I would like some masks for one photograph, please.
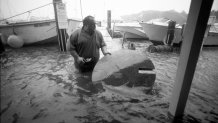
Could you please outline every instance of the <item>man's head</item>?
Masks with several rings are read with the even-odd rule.
[[[96,24],[95,19],[93,16],[88,16],[84,18],[83,21],[83,29],[88,33],[91,35],[93,34],[96,28],[95,22]]]

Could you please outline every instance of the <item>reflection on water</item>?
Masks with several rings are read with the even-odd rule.
[[[157,122],[163,123],[170,122],[168,115],[169,102],[173,87],[179,58],[179,53],[178,51],[171,53],[150,53],[145,50],[152,43],[148,42],[135,42],[137,52],[142,52],[153,61],[156,69],[156,79],[154,89],[152,94],[144,94],[143,89],[139,87],[137,88],[128,88],[125,86],[115,87],[104,85],[105,91],[97,92],[92,85],[89,73],[83,75],[77,72],[73,64],[74,60],[69,53],[59,53],[57,46],[51,46],[35,47],[31,46],[20,49],[7,49],[7,55],[2,59],[1,78],[1,123],[31,123],[29,122],[37,123],[66,123],[70,122],[93,123],[118,123],[122,122],[133,123],[131,122],[142,123],[146,122],[150,123]],[[193,81],[186,107],[185,112],[184,122],[202,122],[206,123],[213,122],[218,122],[218,88],[218,55],[217,57],[218,49],[217,47],[209,48],[203,48],[203,49],[200,55]],[[127,44],[125,44],[125,48],[127,48]]]

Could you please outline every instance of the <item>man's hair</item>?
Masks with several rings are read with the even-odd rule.
[[[86,25],[95,24],[95,18],[94,17],[89,15],[90,16],[85,17],[83,20],[83,25]]]

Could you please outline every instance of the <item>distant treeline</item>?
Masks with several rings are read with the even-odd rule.
[[[186,22],[187,18],[187,13],[183,11],[183,12],[180,13],[174,10],[164,11],[160,11],[150,10],[148,11],[143,11],[139,13],[129,15],[121,16],[121,17],[123,20],[128,22],[129,21],[141,21],[145,22],[151,20],[151,19],[162,18],[167,18],[175,21],[180,24],[184,24]]]
[[[177,23],[182,25],[182,24],[186,23],[187,18],[188,14],[184,11],[180,12],[178,12],[174,10],[164,11],[160,11],[150,10],[148,11],[143,11],[139,13],[127,15],[121,16],[122,19],[127,22],[136,21],[141,21],[145,22],[151,20],[151,19],[162,18],[166,18],[176,21]],[[212,10],[210,15],[212,16],[216,16],[216,24],[218,21],[218,10],[216,11],[217,10]]]

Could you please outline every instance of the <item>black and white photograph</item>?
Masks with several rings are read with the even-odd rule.
[[[218,123],[218,0],[0,0],[0,117],[1,123]]]

